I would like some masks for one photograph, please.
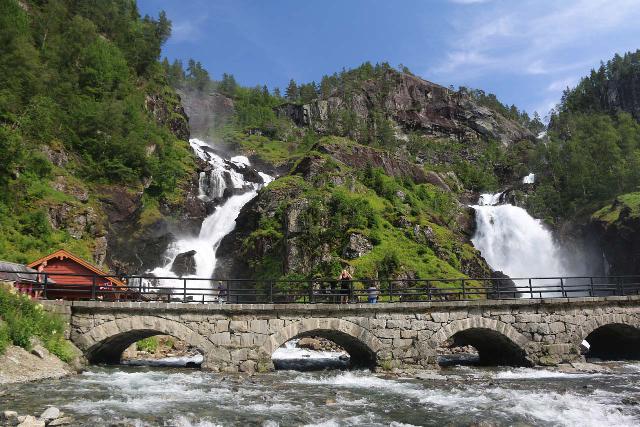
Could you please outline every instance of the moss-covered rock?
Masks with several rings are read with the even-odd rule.
[[[619,196],[610,204],[595,212],[592,216],[589,228],[599,239],[612,275],[640,275],[640,191]]]

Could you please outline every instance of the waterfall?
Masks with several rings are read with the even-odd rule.
[[[173,264],[178,255],[190,251],[195,251],[194,257],[196,270],[195,274],[187,277],[211,278],[215,270],[217,258],[216,252],[223,238],[235,228],[237,217],[244,206],[257,195],[258,190],[273,180],[271,176],[258,171],[263,183],[248,182],[240,171],[251,166],[248,158],[241,156],[232,157],[227,160],[215,153],[210,145],[203,141],[195,138],[190,140],[190,145],[198,157],[211,165],[210,173],[201,172],[199,178],[199,199],[207,201],[222,198],[227,189],[233,190],[231,196],[211,214],[204,219],[198,236],[184,236],[179,238],[169,246],[165,254],[165,265],[154,269],[151,273],[158,277],[178,277],[172,270]],[[160,287],[183,287],[183,280],[160,279],[157,284]],[[187,282],[187,288],[205,288],[209,286],[209,282],[192,280]],[[211,292],[189,292],[193,294],[211,294]]]
[[[534,184],[535,182],[535,174],[533,173],[529,173],[529,174],[525,176],[522,180],[522,183],[525,184]]]
[[[551,232],[538,220],[532,217],[522,208],[508,204],[500,204],[501,194],[483,194],[477,205],[472,206],[476,212],[476,232],[471,241],[492,268],[515,278],[561,276],[572,275],[563,261],[562,250],[554,240]]]

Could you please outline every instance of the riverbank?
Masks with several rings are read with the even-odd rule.
[[[56,379],[79,372],[52,354],[40,345],[36,345],[30,352],[18,346],[9,346],[0,357],[0,385],[16,383],[21,383],[46,379]]]
[[[63,316],[49,312],[39,303],[22,294],[17,293],[12,284],[0,282],[0,385],[7,384],[58,378],[78,372],[84,366],[84,359],[80,350],[75,347],[68,339],[68,322]]]

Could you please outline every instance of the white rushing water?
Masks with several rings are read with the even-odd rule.
[[[237,217],[244,206],[257,195],[258,190],[272,181],[272,177],[262,172],[258,172],[264,183],[249,182],[238,170],[251,167],[248,157],[242,156],[236,156],[226,159],[215,153],[212,146],[205,141],[195,138],[190,140],[190,145],[198,157],[211,165],[209,173],[201,172],[199,179],[199,199],[206,201],[219,200],[225,195],[225,191],[230,191],[231,195],[226,201],[215,209],[203,222],[198,236],[183,236],[170,245],[165,255],[166,262],[163,266],[153,269],[152,274],[158,277],[178,277],[172,270],[174,261],[179,254],[191,251],[196,251],[194,256],[196,272],[192,277],[207,278],[212,276],[215,270],[217,261],[216,252],[223,238],[235,228]],[[183,282],[179,280],[164,279],[159,281],[158,285],[162,287],[183,287]],[[187,288],[203,288],[207,286],[207,282],[192,281],[187,281]]]
[[[567,276],[571,274],[563,263],[561,249],[554,240],[552,233],[545,227],[541,221],[532,217],[522,208],[508,204],[500,204],[501,194],[483,194],[480,198],[478,205],[473,206],[476,212],[476,232],[472,239],[474,246],[481,251],[482,255],[494,270],[501,271],[511,277],[534,277]]]

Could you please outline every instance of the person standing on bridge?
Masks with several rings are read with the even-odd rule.
[[[340,303],[345,304],[349,302],[351,294],[351,287],[353,278],[349,272],[345,269],[343,269],[338,279],[340,282]]]
[[[378,290],[376,281],[372,281],[370,285],[367,290],[368,294],[368,302],[371,304],[376,304],[378,299],[379,292]]]

